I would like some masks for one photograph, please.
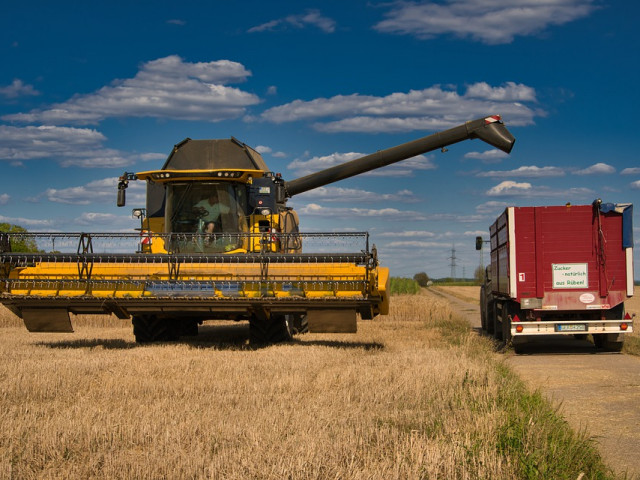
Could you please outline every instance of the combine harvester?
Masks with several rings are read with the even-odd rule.
[[[123,174],[118,183],[118,206],[125,206],[125,193],[130,181],[147,181],[147,208],[133,210],[141,225],[139,233],[71,233],[3,234],[0,238],[0,259],[3,270],[0,301],[23,320],[29,331],[73,332],[69,314],[114,314],[120,319],[131,319],[137,343],[175,340],[180,336],[197,334],[199,324],[206,320],[226,319],[250,321],[250,342],[258,344],[285,341],[295,332],[356,332],[357,313],[364,320],[388,313],[388,268],[379,267],[375,246],[370,248],[368,233],[299,233],[297,213],[287,205],[288,197],[465,140],[477,138],[509,153],[515,140],[497,115],[473,121],[288,182],[270,171],[258,152],[235,139],[215,140],[185,140],[175,146],[161,170]],[[37,246],[38,253],[17,252],[15,246],[26,243]]]

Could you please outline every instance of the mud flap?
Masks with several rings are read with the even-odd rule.
[[[356,310],[330,309],[315,310],[311,309],[307,314],[309,332],[316,333],[357,333]]]
[[[45,332],[68,333],[73,332],[73,330],[68,311],[65,309],[22,309],[21,313],[26,327],[31,332]]]

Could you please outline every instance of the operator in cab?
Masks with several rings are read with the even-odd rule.
[[[212,189],[207,198],[200,201],[194,205],[194,211],[198,212],[205,224],[203,233],[212,233],[216,230],[221,230],[220,220],[220,216],[230,212],[230,207],[220,202],[218,196],[218,192]]]

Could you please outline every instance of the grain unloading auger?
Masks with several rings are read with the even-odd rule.
[[[139,233],[57,233],[3,234],[0,238],[0,258],[3,269],[0,301],[23,319],[29,331],[73,332],[69,314],[97,314],[112,313],[123,319],[132,318],[136,342],[168,341],[183,335],[194,335],[202,321],[220,319],[249,320],[251,342],[269,343],[287,340],[294,332],[355,332],[357,314],[364,320],[388,313],[388,268],[380,267],[367,233],[300,233],[297,213],[285,204],[291,196],[468,139],[478,138],[508,153],[515,141],[498,115],[482,118],[288,182],[270,171],[258,152],[236,140],[185,140],[175,146],[161,170],[123,174],[118,183],[118,206],[125,206],[125,191],[131,180],[147,181],[147,207],[133,210],[141,222]]]

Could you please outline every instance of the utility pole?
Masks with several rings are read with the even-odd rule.
[[[456,268],[457,264],[456,263],[457,258],[455,255],[456,250],[455,249],[455,245],[453,244],[452,243],[451,256],[447,258],[451,259],[450,260],[451,274],[451,278],[455,280],[456,272]]]

